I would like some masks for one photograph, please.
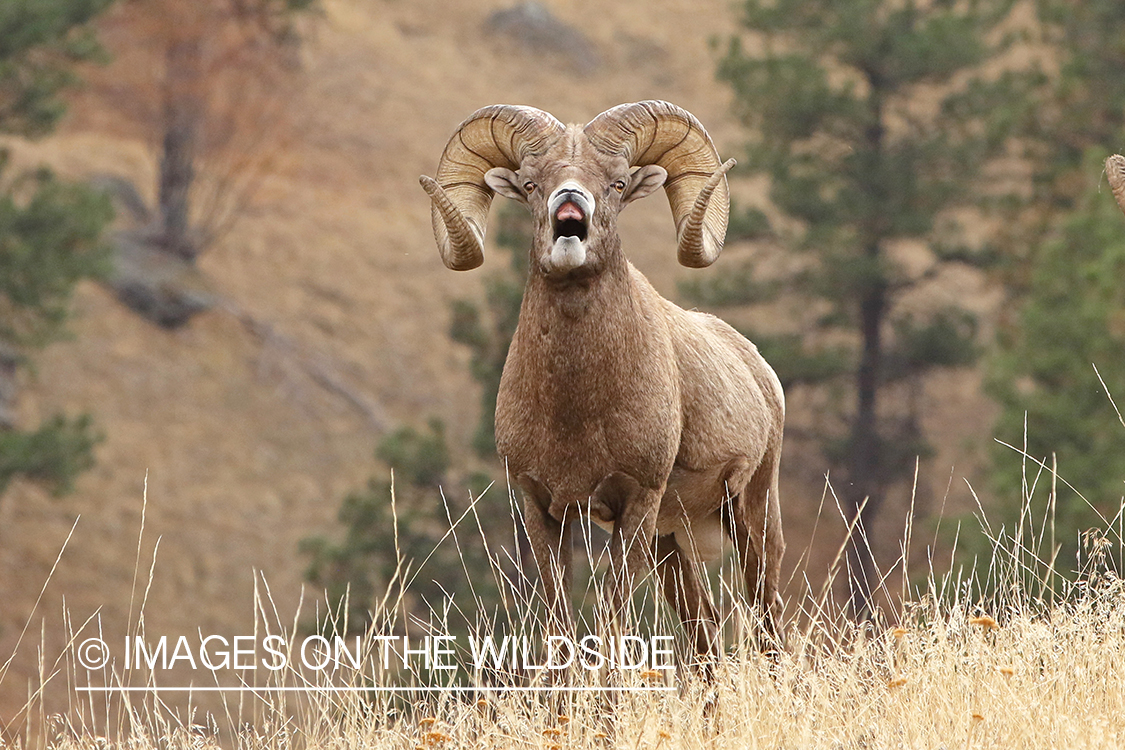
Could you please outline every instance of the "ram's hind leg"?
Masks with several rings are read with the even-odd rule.
[[[673,534],[657,537],[655,552],[658,573],[665,598],[675,609],[685,629],[692,636],[699,660],[698,665],[701,674],[708,680],[712,679],[714,666],[720,656],[718,614],[709,592],[699,574],[698,566],[684,551],[677,542]]]
[[[765,631],[775,642],[761,641],[762,650],[771,650],[776,645],[784,646],[782,614],[783,606],[780,595],[781,561],[785,548],[782,529],[778,491],[778,450],[767,453],[758,467],[745,479],[747,472],[732,471],[728,483],[728,502],[724,520],[727,533],[736,546],[744,576],[748,596],[759,608]],[[739,478],[746,482],[740,487]]]

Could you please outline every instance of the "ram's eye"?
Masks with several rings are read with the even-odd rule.
[[[613,189],[619,193],[623,192],[627,184],[622,180],[618,180],[612,183]]]
[[[533,192],[537,187],[535,183],[531,181],[524,182],[524,188],[525,192],[529,194]]]

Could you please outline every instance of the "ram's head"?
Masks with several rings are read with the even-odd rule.
[[[607,254],[617,248],[616,216],[626,204],[664,186],[671,206],[677,232],[679,262],[690,267],[706,267],[718,257],[725,234],[729,205],[725,174],[734,160],[720,164],[714,145],[698,120],[685,110],[665,102],[649,101],[618,106],[603,113],[585,126],[565,126],[546,112],[531,107],[500,105],[480,109],[459,126],[440,159],[436,179],[423,176],[420,182],[433,201],[433,227],[444,264],[455,271],[475,268],[483,262],[484,234],[490,202],[496,192],[528,205],[536,222],[532,256],[539,270],[550,277],[596,273]]]

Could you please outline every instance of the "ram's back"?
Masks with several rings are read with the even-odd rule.
[[[742,455],[756,465],[770,446],[780,443],[784,416],[784,400],[780,382],[755,345],[723,321],[710,314],[684,310],[666,300],[665,307],[679,372],[683,422],[677,466],[698,470]]]

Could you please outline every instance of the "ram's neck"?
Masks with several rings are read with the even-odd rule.
[[[646,383],[654,357],[670,357],[669,344],[647,284],[623,258],[598,275],[561,285],[538,276],[529,279],[520,315],[520,323],[507,366],[521,373],[513,381],[525,396],[545,409],[559,423],[580,422],[604,418],[604,409],[610,409],[638,388],[653,387]]]
[[[625,322],[619,318],[632,306],[621,304],[636,294],[631,266],[620,252],[615,252],[595,267],[580,268],[562,278],[549,276],[532,270],[526,285],[520,316],[521,321],[539,321],[541,330],[537,337],[541,339],[549,333],[552,342],[561,344],[565,340],[588,335],[602,339],[601,330],[608,323],[607,316],[620,324]],[[551,327],[545,333],[542,329],[544,323]]]

